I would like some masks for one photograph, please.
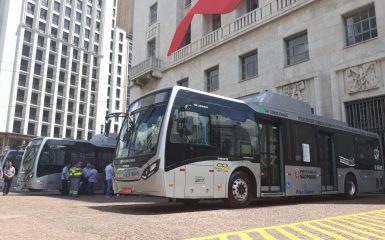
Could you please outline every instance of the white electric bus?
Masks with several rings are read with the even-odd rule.
[[[101,135],[97,135],[88,142],[80,140],[65,139],[49,138],[49,137],[33,139],[28,145],[23,156],[20,171],[18,178],[18,187],[21,189],[27,189],[31,191],[54,191],[61,190],[61,172],[66,163],[76,163],[81,160],[85,165],[87,162],[94,163],[98,172],[98,180],[94,190],[102,190],[104,186],[104,182],[103,173],[105,166],[109,164],[113,158],[116,144],[116,135],[111,134],[107,137]]]
[[[254,198],[336,194],[344,194],[350,198],[354,198],[358,192],[371,192],[382,191],[384,187],[384,171],[382,150],[379,138],[376,134],[348,127],[345,123],[312,114],[309,104],[269,92],[240,100],[236,100],[181,87],[172,88],[156,91],[144,96],[130,105],[123,125],[120,131],[114,160],[116,192],[122,194],[141,194],[159,196],[189,202],[194,202],[200,199],[224,199],[230,207],[244,207]]]

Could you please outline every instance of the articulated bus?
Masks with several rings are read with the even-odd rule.
[[[78,161],[94,163],[99,173],[95,190],[102,190],[104,184],[103,173],[105,166],[109,164],[113,158],[116,144],[116,135],[111,134],[107,137],[101,135],[97,135],[88,142],[80,140],[65,139],[49,138],[50,137],[33,139],[28,145],[23,156],[21,166],[20,173],[18,179],[18,187],[21,189],[27,189],[31,191],[54,191],[61,190],[61,172],[66,163],[77,163]]]
[[[343,194],[352,199],[359,193],[383,191],[384,185],[384,171],[382,150],[379,138],[376,134],[348,127],[345,123],[312,114],[309,104],[266,91],[258,96],[248,97],[240,101],[182,87],[175,87],[153,92],[137,100],[130,105],[120,132],[114,159],[116,193],[125,194],[140,194],[164,197],[189,203],[193,203],[203,199],[224,199],[230,207],[244,207],[254,198],[261,198],[339,194]]]

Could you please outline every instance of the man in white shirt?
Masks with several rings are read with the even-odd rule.
[[[95,165],[93,164],[92,163],[88,172],[88,194],[90,195],[94,195],[94,188],[95,184],[97,181],[97,176],[98,172],[95,168]]]
[[[106,182],[107,184],[106,195],[107,197],[111,197],[112,195],[112,188],[113,172],[113,167],[111,162],[110,164],[106,166],[105,171]]]
[[[8,195],[12,182],[13,178],[15,174],[15,168],[11,165],[13,165],[11,161],[7,161],[6,167],[4,168],[3,175],[4,181],[3,192],[3,196],[4,196]]]

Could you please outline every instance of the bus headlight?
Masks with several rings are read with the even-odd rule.
[[[159,168],[160,160],[159,160],[155,162],[149,166],[144,170],[141,178],[145,180],[152,176],[153,174],[157,172]]]

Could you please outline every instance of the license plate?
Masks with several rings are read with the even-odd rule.
[[[122,193],[125,194],[132,194],[133,193],[133,189],[128,187],[126,187],[122,189]]]

